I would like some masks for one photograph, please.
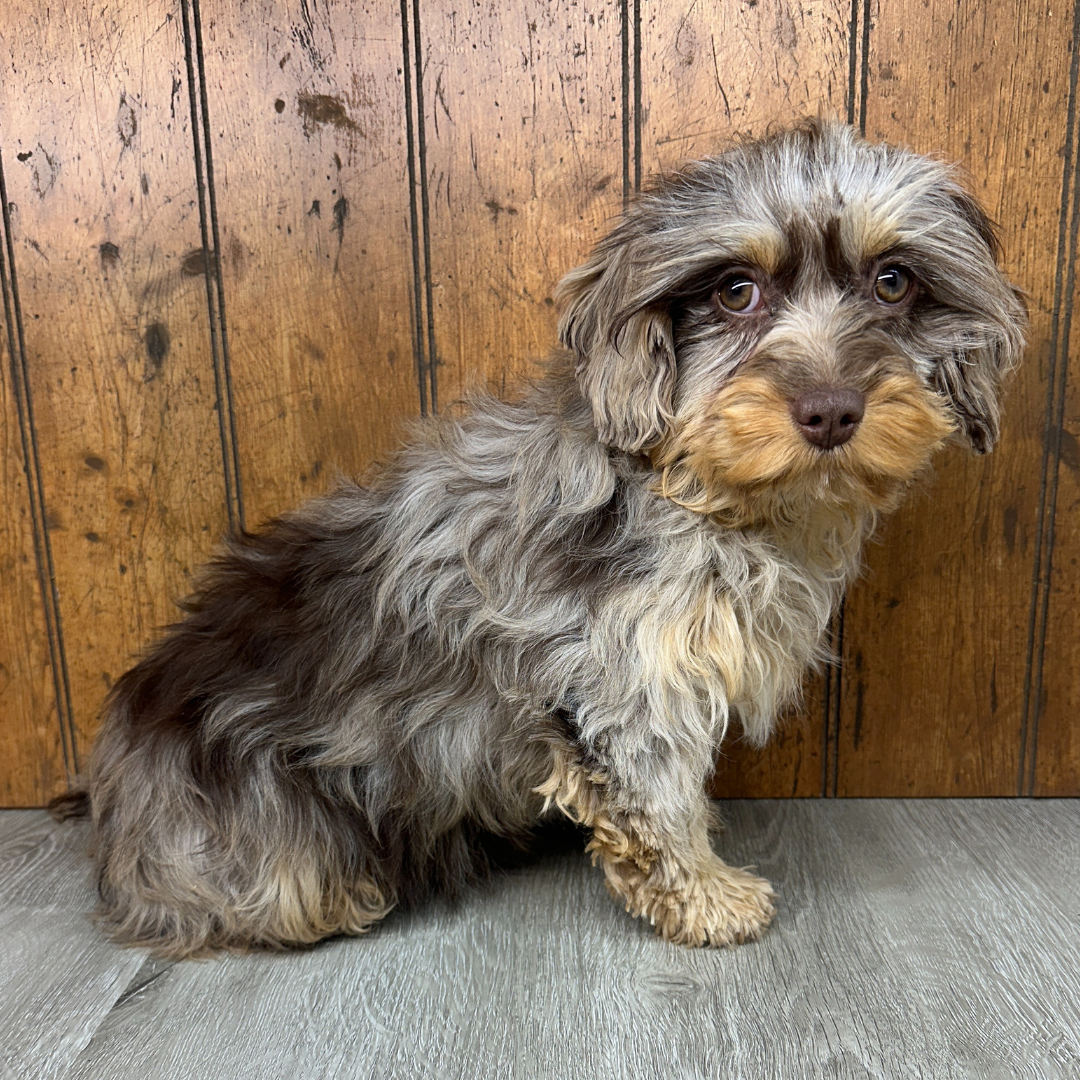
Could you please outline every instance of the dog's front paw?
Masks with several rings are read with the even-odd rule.
[[[775,912],[776,895],[768,881],[740,869],[729,867],[718,860],[686,883],[684,887],[657,893],[645,911],[660,936],[674,943],[692,946],[729,946],[757,939],[769,924]]]

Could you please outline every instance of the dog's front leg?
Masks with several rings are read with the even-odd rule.
[[[662,937],[677,944],[727,946],[758,938],[773,917],[775,895],[768,882],[742,869],[727,866],[712,850],[709,838],[710,807],[703,793],[684,813],[650,814],[647,810],[629,808],[625,790],[620,793],[601,772],[588,769],[558,749],[553,774],[537,792],[592,832],[587,849],[603,868],[610,893],[634,916],[646,916]]]

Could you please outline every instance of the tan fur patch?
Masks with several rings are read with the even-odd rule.
[[[724,681],[729,700],[737,700],[744,695],[745,646],[744,635],[729,597],[710,590],[701,592],[677,619],[665,621],[656,630],[654,637],[656,644],[651,653],[655,657],[664,681],[686,695],[695,693],[689,679],[707,680],[719,673]]]
[[[261,916],[270,915],[262,924],[267,937],[279,943],[313,943],[333,934],[357,935],[363,933],[387,914],[394,905],[387,902],[374,882],[367,878],[347,884],[342,881],[326,881],[313,865],[280,865],[253,908]]]
[[[841,241],[853,264],[860,265],[870,261],[897,244],[901,237],[895,207],[879,207],[864,202],[849,205],[841,218]]]
[[[928,393],[914,375],[897,373],[886,376],[867,394],[866,411],[862,424],[850,443],[852,467],[869,475],[904,482],[914,478],[928,463],[930,458],[954,431],[954,425],[943,401],[936,394]]]
[[[783,233],[777,230],[760,229],[740,237],[739,246],[742,260],[749,265],[759,267],[770,275],[775,274],[786,252],[787,245]]]

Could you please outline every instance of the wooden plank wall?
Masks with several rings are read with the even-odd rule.
[[[1027,290],[1033,325],[1028,356],[1009,393],[1004,440],[988,460],[948,453],[933,481],[887,524],[833,629],[840,663],[808,684],[806,704],[764,752],[732,743],[718,767],[718,793],[771,796],[1080,794],[1080,653],[1074,617],[1080,600],[1080,373],[1071,322],[1076,290],[1079,0],[1068,13],[1039,0],[1003,6],[918,0],[551,0],[417,4],[414,0],[274,0],[256,7],[199,0],[151,0],[100,9],[76,0],[49,6],[10,0],[0,14],[0,178],[3,182],[0,569],[0,804],[40,805],[84,762],[106,688],[170,614],[192,573],[229,526],[251,525],[366,467],[396,444],[400,420],[439,409],[475,384],[505,392],[552,345],[557,317],[551,291],[650,174],[808,113],[842,117],[867,134],[956,160],[1001,228],[1010,274]]]

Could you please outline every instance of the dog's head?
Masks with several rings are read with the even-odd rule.
[[[585,265],[569,273],[560,285],[562,342],[577,356],[577,376],[602,442],[626,451],[646,454],[682,496],[703,506],[736,492],[741,502],[813,496],[884,509],[954,432],[979,454],[990,450],[998,434],[1000,379],[1019,358],[1026,318],[1019,296],[997,267],[998,244],[986,215],[942,163],[895,148],[867,143],[841,124],[808,122],[781,134],[743,144],[661,182],[629,209]]]

